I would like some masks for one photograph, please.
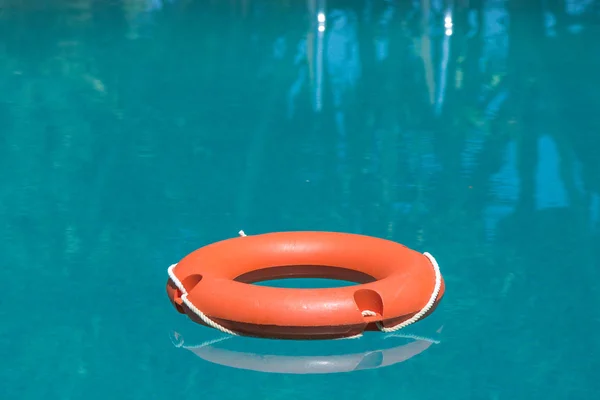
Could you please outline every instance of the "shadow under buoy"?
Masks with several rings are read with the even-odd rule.
[[[175,347],[188,350],[204,360],[216,364],[233,368],[269,373],[290,374],[321,374],[340,373],[382,368],[403,362],[423,352],[435,344],[440,344],[439,339],[408,334],[392,333],[384,336],[370,335],[355,339],[304,341],[269,341],[268,350],[265,350],[265,341],[261,339],[237,336],[225,336],[206,341],[194,340],[177,332],[173,332],[170,337]],[[437,337],[443,328],[438,328],[436,335]]]

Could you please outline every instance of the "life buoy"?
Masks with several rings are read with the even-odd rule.
[[[287,339],[331,339],[357,336],[368,330],[396,331],[429,315],[436,307],[444,294],[445,286],[436,261],[430,254],[417,252],[393,241],[356,234],[302,231],[269,233],[228,239],[205,246],[191,253],[168,269],[167,294],[179,313],[185,313],[194,321],[234,335]],[[333,288],[295,289],[268,287],[250,284],[261,281],[297,277],[310,278],[327,278],[356,282],[360,285]]]

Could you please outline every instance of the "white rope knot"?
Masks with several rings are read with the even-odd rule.
[[[426,252],[424,254],[430,261],[434,269],[435,275],[435,283],[434,288],[429,300],[423,308],[411,318],[392,327],[384,327],[381,322],[375,322],[380,331],[388,333],[397,331],[417,322],[433,307],[441,288],[441,274],[438,263],[430,253]],[[212,320],[201,311],[192,303],[188,299],[188,292],[182,283],[175,275],[173,271],[177,264],[172,264],[167,271],[169,277],[174,284],[181,293],[181,300],[188,308],[207,325],[224,333],[234,336],[239,336],[239,334],[226,328]],[[375,316],[378,314],[371,310],[364,310],[360,313],[364,316]],[[339,339],[351,339],[360,338],[363,334],[358,334],[352,336]],[[243,237],[247,236],[242,229],[238,234]]]

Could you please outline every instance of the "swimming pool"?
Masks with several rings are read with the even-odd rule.
[[[0,0],[0,143],[2,276],[4,281],[1,326],[3,399],[163,399],[170,398],[259,399],[372,398],[529,399],[533,398],[590,399],[597,393],[599,302],[600,164],[597,160],[599,94],[598,1],[567,1],[564,8],[494,0],[480,2],[398,1],[234,1],[152,0],[21,2]],[[307,342],[229,338],[195,324],[173,310],[165,292],[168,266],[200,246],[237,235],[241,228],[249,234],[293,230],[323,230],[359,233],[390,239],[436,256],[446,283],[445,298],[432,316],[391,336],[374,332],[358,340]]]

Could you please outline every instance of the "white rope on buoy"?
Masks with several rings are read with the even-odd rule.
[[[380,331],[385,332],[394,332],[404,328],[416,322],[424,316],[433,306],[441,288],[441,274],[438,263],[430,253],[426,252],[424,254],[430,261],[434,269],[435,277],[435,283],[434,288],[429,300],[421,310],[411,318],[392,327],[384,327],[381,322],[377,322],[376,324]],[[378,315],[373,311],[369,310],[362,311],[362,316],[373,316]]]
[[[177,264],[172,264],[168,269],[168,273],[169,277],[175,285],[182,293],[181,298],[182,302],[197,316],[207,325],[222,332],[226,333],[233,336],[238,336],[240,335],[224,327],[216,322],[212,320],[201,311],[192,303],[188,299],[188,293],[186,289],[179,279],[175,275],[173,271]],[[247,236],[243,230],[239,230],[239,235],[243,237]]]
[[[212,320],[201,311],[192,303],[188,299],[188,293],[186,289],[179,279],[175,275],[173,271],[177,264],[172,264],[168,269],[168,273],[169,277],[180,291],[182,293],[181,298],[182,302],[197,316],[207,325],[222,332],[235,336],[239,335],[238,334],[226,328]]]

